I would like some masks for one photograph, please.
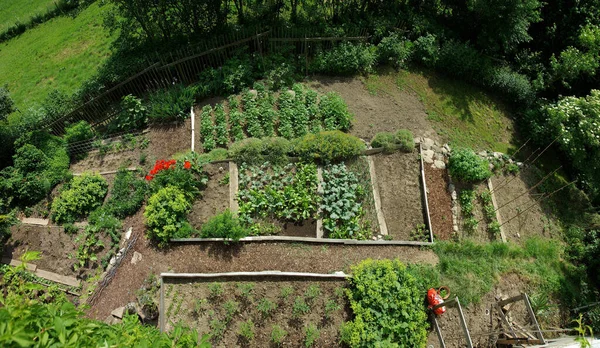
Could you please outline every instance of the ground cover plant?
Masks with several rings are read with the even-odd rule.
[[[243,224],[249,228],[253,234],[260,234],[264,233],[255,222],[262,220],[266,222],[273,220],[299,222],[315,218],[319,203],[320,197],[317,193],[318,183],[316,164],[288,164],[284,166],[272,166],[269,162],[259,166],[241,166],[239,172],[239,185],[240,189],[238,193],[239,209],[238,215]]]
[[[308,347],[315,346],[335,346],[339,344],[339,327],[348,317],[347,304],[343,295],[345,280],[292,280],[288,278],[256,279],[217,279],[205,282],[200,280],[185,283],[175,280],[165,282],[165,295],[166,327],[169,332],[177,322],[196,329],[200,332],[211,335],[211,342],[216,346],[245,345],[267,346],[272,344],[276,346],[299,345]]]
[[[321,206],[323,221],[323,228],[326,236],[330,238],[347,239],[370,239],[372,235],[371,227],[363,222],[362,218],[365,213],[364,209],[361,203],[363,199],[370,187],[365,187],[356,174],[348,169],[344,163],[326,166],[323,171],[323,198]]]

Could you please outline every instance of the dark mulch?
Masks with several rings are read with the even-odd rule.
[[[404,153],[398,152],[388,155],[384,154],[373,156],[376,171],[379,193],[381,198],[382,208],[384,214],[389,235],[395,240],[410,240],[411,231],[415,229],[417,225],[425,223],[424,212],[424,207],[421,186],[419,162],[417,151],[409,153]]]
[[[428,197],[429,209],[434,239],[449,240],[452,236],[453,232],[452,215],[452,206],[450,194],[448,192],[449,179],[446,170],[436,169],[425,163],[425,174],[428,192]]]
[[[422,250],[416,247],[400,246],[360,246],[312,245],[293,243],[255,243],[224,245],[220,243],[186,244],[173,246],[165,250],[158,249],[141,235],[122,263],[112,281],[102,293],[95,305],[88,311],[88,316],[100,319],[106,318],[113,309],[120,307],[135,299],[135,292],[142,286],[143,282],[151,273],[173,272],[207,273],[241,271],[254,271],[273,270],[303,272],[330,273],[337,271],[350,271],[350,266],[368,258],[379,259],[392,259],[397,258],[404,262],[425,262],[433,264],[437,262],[437,256],[430,250]],[[142,260],[135,265],[130,263],[134,250],[142,254]],[[143,233],[143,224],[134,224],[134,233]]]

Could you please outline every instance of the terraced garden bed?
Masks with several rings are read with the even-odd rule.
[[[343,278],[334,280],[282,276],[282,277],[258,277],[194,279],[163,278],[164,303],[163,308],[165,329],[170,332],[180,322],[196,329],[201,333],[211,333],[214,347],[253,346],[263,347],[274,346],[297,347],[329,347],[339,345],[339,329],[342,323],[349,319],[350,313],[344,295],[346,282]]]

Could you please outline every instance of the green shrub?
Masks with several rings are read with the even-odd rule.
[[[229,239],[233,241],[239,241],[240,238],[246,237],[249,233],[249,231],[241,225],[239,220],[228,209],[226,211],[215,216],[202,225],[201,234],[202,238],[222,238]]]
[[[319,111],[320,115],[323,120],[326,130],[336,130],[347,131],[350,129],[353,116],[348,110],[347,105],[341,96],[334,92],[329,93],[320,97],[319,106]]]
[[[147,233],[150,238],[159,243],[159,247],[164,247],[169,240],[173,238],[183,238],[188,237],[191,233],[191,228],[186,220],[187,214],[191,208],[191,204],[186,198],[185,194],[179,188],[168,186],[158,190],[149,200],[144,213],[146,219]]]
[[[415,279],[406,269],[405,265],[397,260],[374,260],[368,259],[352,268],[351,288],[347,292],[351,307],[354,313],[354,319],[344,324],[341,330],[341,341],[352,347],[393,346],[422,347],[426,344],[428,327],[427,316],[423,302],[424,294],[417,288]]]
[[[400,150],[406,152],[410,152],[414,151],[415,146],[414,141],[414,137],[411,131],[405,129],[401,129],[396,132],[396,136],[395,141],[398,146],[399,146]]]
[[[7,84],[4,86],[0,86],[0,121],[6,119],[8,115],[15,111],[14,105],[14,101],[10,95]]]
[[[366,73],[371,72],[375,63],[377,58],[376,47],[361,43],[356,45],[346,42],[344,42],[330,50],[319,52],[315,57],[311,65],[311,71],[321,73],[336,75],[350,75],[358,73]]]
[[[111,243],[114,245],[118,244],[120,240],[122,224],[120,220],[113,215],[110,210],[106,209],[104,206],[95,210],[89,214],[88,221],[89,224],[87,228],[90,232],[97,234],[100,232],[104,232],[106,234],[111,237]]]
[[[239,164],[244,163],[260,163],[265,162],[262,155],[263,147],[263,143],[260,139],[252,138],[247,138],[240,141],[233,143],[229,149],[229,153],[231,158]]]
[[[65,133],[64,138],[67,144],[71,144],[88,140],[95,138],[95,133],[91,125],[87,122],[83,120],[70,126],[65,129]]]
[[[440,55],[440,50],[436,35],[428,34],[426,36],[422,36],[417,39],[414,43],[414,57],[417,61],[422,63],[428,67],[435,67]]]
[[[188,170],[185,167],[185,161],[181,160],[175,161],[175,164],[170,166],[169,169],[160,170],[153,172],[162,165],[160,164],[166,161],[159,160],[156,162],[155,167],[146,178],[150,180],[150,187],[153,194],[162,188],[169,186],[179,188],[185,195],[188,200],[192,200],[199,195],[201,191],[205,186],[208,181],[207,175],[197,163],[193,159],[189,161],[191,166]]]
[[[452,153],[449,159],[449,165],[448,167],[450,175],[457,180],[465,182],[477,182],[488,179],[492,174],[489,168],[489,162],[486,160],[479,157],[474,151],[467,149],[455,149]]]
[[[227,159],[229,154],[228,153],[227,149],[221,148],[217,148],[215,149],[214,149],[208,153],[208,160],[212,162],[212,161],[216,161],[223,160]]]
[[[166,90],[159,90],[149,96],[149,111],[148,116],[151,123],[164,123],[176,121],[182,121],[189,117],[191,108],[195,100],[195,89],[192,87],[186,87],[182,85],[178,85]]]
[[[262,141],[262,148],[263,160],[275,165],[280,165],[288,162],[288,154],[291,150],[291,145],[290,141],[284,138],[279,137],[263,138]]]
[[[396,150],[395,137],[395,133],[385,132],[380,132],[375,135],[371,141],[371,147],[376,148],[382,147],[386,153],[391,153]]]
[[[251,60],[247,55],[239,57],[235,57],[228,60],[223,65],[221,69],[223,80],[223,91],[227,94],[232,94],[241,91],[243,88],[251,86],[254,79]]]
[[[15,141],[15,148],[19,148],[27,144],[33,145],[44,153],[48,159],[45,170],[41,172],[43,177],[49,181],[51,187],[64,180],[68,172],[70,160],[67,152],[66,143],[62,138],[55,136],[43,131],[33,131],[25,134]]]
[[[26,144],[18,149],[13,157],[14,163],[14,168],[19,171],[23,173],[38,172],[43,171],[47,167],[49,159],[42,151],[33,145],[30,144]]]
[[[83,175],[73,178],[71,182],[65,185],[60,194],[52,203],[51,210],[51,214],[52,220],[58,223],[73,222],[80,218],[85,216],[93,210],[101,206],[102,202],[108,191],[108,185],[105,179],[98,174],[92,174],[84,173]]]
[[[117,217],[122,218],[135,214],[142,205],[146,197],[148,186],[146,182],[143,179],[137,178],[135,173],[121,168],[116,175],[111,192],[111,195],[106,205],[109,210]]]
[[[497,91],[504,95],[504,97],[513,103],[520,104],[521,107],[530,106],[535,100],[536,93],[533,86],[528,77],[524,75],[511,70],[509,67],[497,67],[490,69],[490,73],[486,80],[487,87],[494,91]]]
[[[308,134],[301,138],[295,139],[292,143],[293,152],[303,160],[310,161],[318,161],[324,163],[330,163],[347,159],[360,155],[365,148],[364,142],[358,138],[340,131],[325,131],[315,134]]]
[[[109,127],[109,131],[129,131],[143,128],[147,125],[148,119],[148,110],[140,98],[138,98],[132,95],[127,95],[122,98],[121,105],[122,110],[111,123]]]
[[[401,38],[398,34],[394,33],[389,36],[383,38],[376,48],[378,48],[379,60],[382,62],[390,62],[395,67],[400,68],[405,67],[406,62],[410,60],[413,49],[413,43],[408,40]]]

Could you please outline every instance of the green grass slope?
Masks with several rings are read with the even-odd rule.
[[[107,7],[100,8],[96,2],[73,18],[66,16],[57,17],[28,31],[21,35],[0,45],[0,85],[8,84],[12,96],[20,110],[24,110],[44,100],[48,93],[55,88],[69,94],[77,90],[85,80],[93,76],[97,69],[111,54],[110,46],[114,38],[109,35],[102,25],[102,13]],[[11,118],[17,117],[18,113],[12,113]]]
[[[42,14],[46,12],[50,9],[54,8],[54,0],[0,0],[0,31],[4,31],[9,27],[19,21],[22,23],[28,21],[31,16],[38,14]]]

